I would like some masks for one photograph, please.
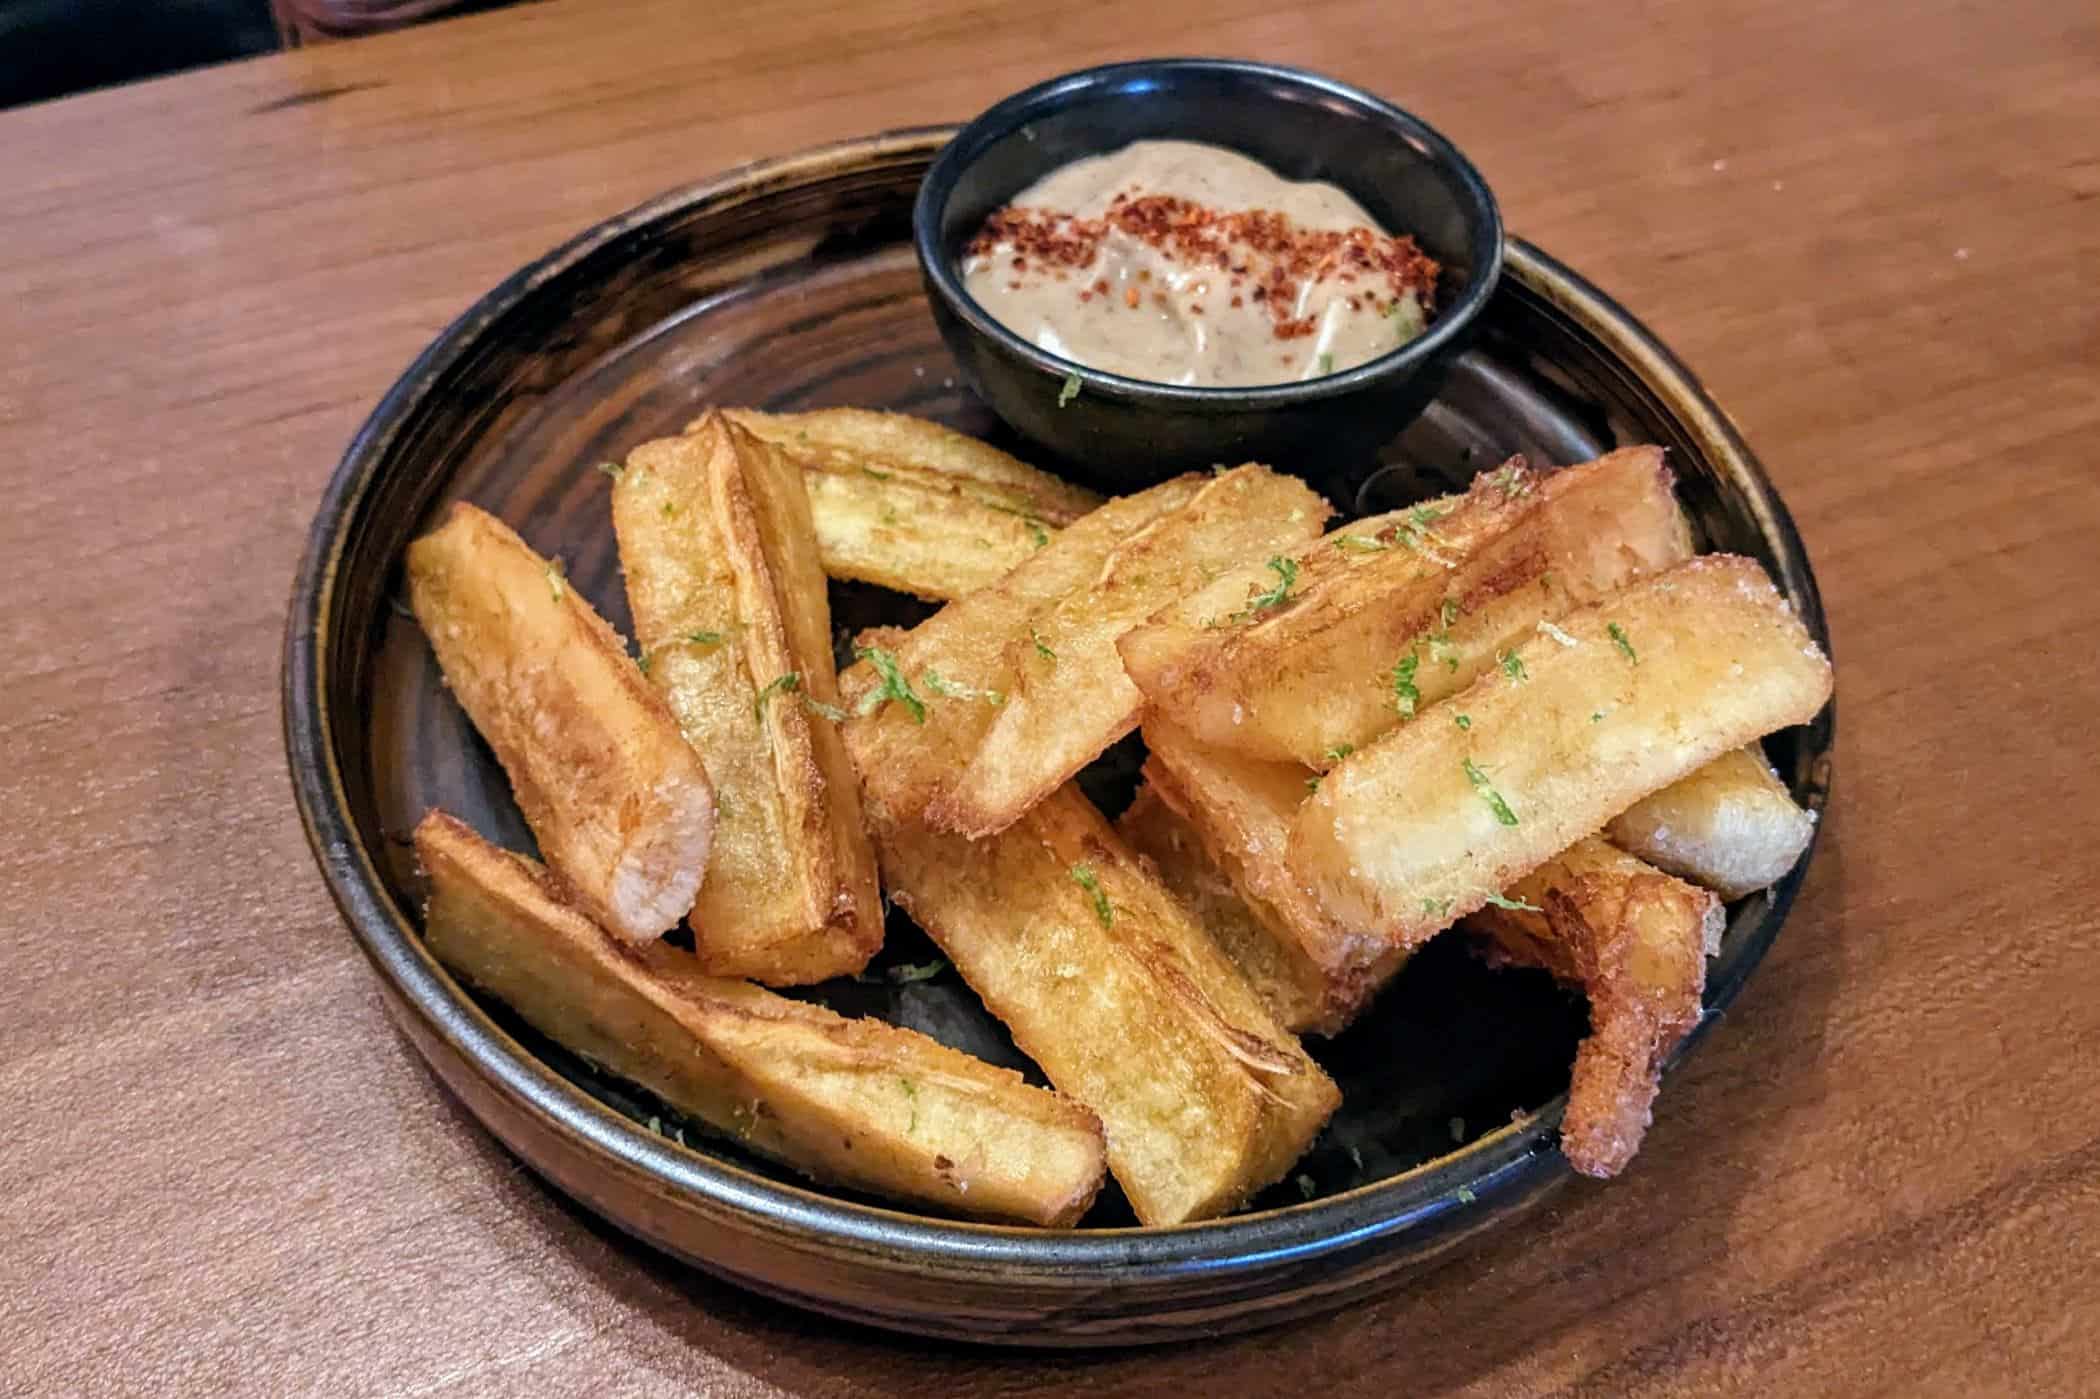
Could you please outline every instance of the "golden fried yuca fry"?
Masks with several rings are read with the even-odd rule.
[[[438,528],[410,545],[407,562],[411,606],[454,694],[500,761],[544,856],[576,902],[604,926],[629,941],[652,941],[679,920],[700,886],[714,830],[714,795],[706,773],[661,699],[648,686],[612,630],[567,582],[558,561],[544,560],[502,523],[473,505],[458,503]]]
[[[1311,553],[1328,561],[1295,604],[1237,626],[1207,627],[1186,603],[1123,638],[1122,650],[1131,674],[1153,703],[1207,744],[1326,770],[1341,751],[1360,746],[1467,684],[1547,620],[1691,555],[1691,539],[1658,447],[1636,447],[1542,476],[1515,461],[1477,478],[1467,495],[1340,528]]]
[[[1290,1168],[1340,1101],[1332,1082],[1272,1019],[1255,993],[1177,901],[1120,841],[1077,788],[1067,784],[999,835],[974,841],[906,825],[877,826],[885,874],[892,895],[930,934],[981,998],[1060,1091],[1094,1109],[1107,1131],[1109,1165],[1142,1222],[1153,1226],[1224,1214]]]
[[[625,949],[564,903],[540,866],[490,845],[450,815],[432,811],[416,829],[416,849],[432,883],[424,933],[433,953],[457,974],[504,1001],[537,1029],[749,1147],[814,1177],[955,1213],[1056,1226],[1075,1224],[1104,1178],[1100,1124],[1088,1110],[921,1035],[872,1020],[848,1020],[815,1005],[785,999],[746,982],[704,976],[687,954],[664,943]]]
[[[1554,635],[1539,635],[1435,714],[1394,731],[1335,767],[1300,811],[1290,840],[1290,863],[1335,916],[1411,948],[1631,805],[1761,734],[1811,719],[1831,693],[1829,663],[1755,561],[1710,555],[1691,561],[1560,619]]]
[[[969,765],[926,810],[929,825],[977,837],[1001,830],[1136,725],[1145,699],[1125,673],[1115,640],[1167,601],[1203,584],[1231,561],[1268,555],[1270,576],[1241,593],[1240,607],[1256,611],[1289,594],[1296,566],[1274,552],[1316,537],[1330,509],[1321,497],[1297,480],[1252,465],[1222,474],[1206,485],[1188,505],[1119,545],[1094,582],[1062,599],[1032,619],[1032,635],[1007,640],[1016,678]],[[1038,646],[1055,654],[1046,666]]]
[[[913,631],[893,659],[886,654],[852,666],[841,680],[855,707],[908,681],[933,691],[908,703],[889,703],[849,721],[845,729],[874,802],[885,803],[896,817],[975,837],[999,832],[1135,725],[1143,698],[1124,673],[1113,643],[1122,630],[1241,559],[1267,555],[1316,534],[1328,507],[1303,484],[1251,464],[1211,477],[1185,477],[1116,501],[1081,519],[995,586],[951,604]],[[901,744],[890,762],[871,767],[863,750],[879,732],[917,728],[921,720],[941,741]],[[1279,572],[1272,586],[1287,591],[1289,581]],[[1242,605],[1268,605],[1252,595]]]
[[[812,705],[835,707],[838,699],[824,577],[817,559],[800,472],[775,449],[716,415],[687,436],[648,443],[634,450],[613,491],[613,514],[636,630],[650,676],[708,769],[719,798],[713,860],[691,912],[697,956],[705,972],[799,985],[858,971],[881,944],[882,920],[873,853],[862,826],[856,776],[833,721],[812,712]]]
[[[1162,882],[1188,909],[1247,980],[1281,1027],[1296,1032],[1320,1026],[1323,1019],[1323,982],[1318,969],[1292,941],[1278,938],[1262,925],[1219,867],[1210,859],[1189,821],[1161,796],[1161,784],[1148,780],[1116,824],[1117,833],[1133,851],[1150,861]]]
[[[1562,1150],[1576,1170],[1595,1177],[1614,1176],[1632,1159],[1650,1122],[1662,1062],[1699,1020],[1707,954],[1717,948],[1723,913],[1718,899],[1594,838],[1586,838],[1524,877],[1507,892],[1528,908],[1487,907],[1470,916],[1466,924],[1509,960],[1542,968],[1583,991],[1591,1004],[1591,1032],[1578,1049],[1562,1129]]]
[[[1298,764],[1266,762],[1203,746],[1162,717],[1147,720],[1143,733],[1150,752],[1144,771],[1150,790],[1187,822],[1211,863],[1222,872],[1255,922],[1267,932],[1271,950],[1257,960],[1287,967],[1298,997],[1282,1018],[1288,1028],[1334,1034],[1348,1023],[1405,958],[1389,942],[1343,925],[1307,891],[1286,858],[1293,821],[1306,798],[1310,770]],[[1234,952],[1244,971],[1250,964]]]
[[[1670,873],[1716,891],[1730,901],[1773,884],[1793,866],[1814,836],[1814,817],[1795,803],[1756,745],[1727,754],[1618,815],[1605,829],[1613,843]]]
[[[1027,465],[988,445],[940,425],[900,414],[846,408],[779,414],[732,408],[726,416],[784,451],[803,469],[825,571],[832,576],[865,581],[931,599],[949,600],[991,585],[1068,523],[1101,503],[1094,494]]]

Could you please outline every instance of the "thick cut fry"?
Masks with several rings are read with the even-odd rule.
[[[1341,752],[1360,746],[1465,686],[1548,620],[1691,556],[1691,539],[1659,448],[1638,446],[1541,477],[1516,460],[1478,478],[1467,495],[1343,527],[1321,541],[1308,558],[1325,562],[1293,604],[1235,626],[1210,626],[1192,598],[1125,636],[1120,645],[1131,675],[1153,704],[1207,745],[1327,769]]]
[[[441,526],[409,546],[407,564],[411,606],[438,659],[448,685],[500,761],[541,851],[577,903],[606,928],[629,941],[651,941],[677,922],[690,905],[707,866],[714,827],[714,795],[706,773],[661,699],[648,687],[618,637],[566,580],[559,563],[538,556],[504,524],[472,505],[454,505]]]
[[[1246,979],[1281,1026],[1294,1032],[1322,1027],[1324,983],[1318,969],[1292,941],[1278,938],[1262,925],[1222,871],[1207,855],[1194,827],[1161,793],[1162,783],[1148,780],[1116,824],[1117,832],[1131,849],[1151,862],[1163,883],[1190,911]]]
[[[1796,804],[1755,745],[1727,754],[1630,808],[1610,822],[1605,831],[1613,843],[1670,873],[1713,890],[1729,901],[1770,886],[1794,866],[1814,835],[1814,816]]]
[[[892,817],[978,838],[1003,830],[1136,724],[1143,700],[1124,672],[1114,644],[1123,630],[1245,558],[1270,556],[1316,534],[1329,508],[1303,484],[1255,465],[1208,477],[1185,477],[1116,501],[1081,519],[993,587],[954,602],[911,632],[899,651],[855,664],[842,679],[855,708],[917,676],[934,697],[889,703],[850,720],[845,728],[873,802],[886,806]],[[866,753],[890,729],[914,730],[922,723],[941,740],[891,745],[891,761],[871,766]],[[1279,566],[1266,590],[1241,597],[1240,606],[1254,610],[1277,604],[1291,589],[1289,570]],[[970,696],[955,702],[931,702],[945,693]]]
[[[1027,465],[987,445],[941,425],[900,414],[843,408],[777,415],[736,408],[725,415],[782,450],[803,470],[824,568],[833,577],[862,580],[934,600],[951,600],[992,584],[1041,546],[1059,529],[1100,504],[1094,494]]]
[[[785,456],[717,415],[688,435],[637,447],[613,490],[613,514],[635,627],[651,679],[707,768],[719,798],[713,859],[690,915],[700,966],[712,975],[745,976],[773,984],[801,984],[858,971],[881,944],[882,918],[873,853],[863,829],[856,776],[834,724],[814,707],[836,708],[838,698],[824,578],[816,556],[801,476]]]
[[[1290,861],[1335,918],[1376,931],[1401,948],[1411,948],[1628,807],[1726,752],[1775,729],[1810,720],[1831,694],[1829,663],[1756,563],[1729,555],[1698,558],[1563,618],[1555,631],[1517,647],[1512,665],[1486,673],[1438,714],[1400,728],[1337,766],[1302,808],[1292,832]]]
[[[416,848],[432,884],[424,934],[433,953],[459,976],[504,1001],[538,1030],[748,1147],[816,1178],[959,1214],[1056,1226],[1071,1226],[1084,1213],[1104,1177],[1104,1149],[1099,1123],[1086,1109],[914,1032],[780,997],[748,983],[704,976],[688,955],[660,941],[640,949],[621,947],[564,902],[540,866],[489,845],[456,818],[432,811],[416,829]]]
[[[1153,1226],[1224,1214],[1290,1168],[1340,1101],[1332,1081],[1272,1019],[1255,993],[1186,911],[1114,834],[1076,786],[1067,785],[1039,804],[1003,833],[977,842],[908,825],[877,826],[885,874],[892,896],[928,931],[971,986],[1060,1091],[1094,1109],[1107,1131],[1109,1165],[1142,1222]]]
[[[1224,875],[1248,913],[1267,934],[1268,949],[1254,964],[1277,963],[1294,990],[1289,1009],[1278,1013],[1288,1028],[1334,1034],[1349,1022],[1405,958],[1386,941],[1340,924],[1305,888],[1287,862],[1288,840],[1312,773],[1300,764],[1265,762],[1201,745],[1166,720],[1147,720],[1143,733],[1150,752],[1144,771],[1150,791],[1189,825],[1209,860]],[[1233,951],[1244,971],[1251,963]]]
[[[1717,948],[1723,919],[1720,900],[1594,838],[1587,838],[1519,880],[1508,893],[1526,908],[1489,906],[1469,917],[1467,927],[1490,940],[1495,952],[1510,961],[1542,968],[1585,993],[1591,1008],[1591,1032],[1577,1051],[1562,1129],[1562,1150],[1576,1170],[1595,1177],[1615,1176],[1632,1159],[1650,1122],[1662,1063],[1700,1018],[1706,956]]]

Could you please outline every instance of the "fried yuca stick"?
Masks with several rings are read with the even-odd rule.
[[[1729,901],[1770,886],[1791,869],[1814,836],[1814,816],[1796,804],[1755,744],[1727,754],[1613,818],[1605,830],[1613,843],[1670,873],[1710,889]]]
[[[746,982],[704,976],[686,953],[660,942],[639,949],[619,946],[567,904],[540,866],[488,844],[457,819],[435,810],[417,827],[415,848],[432,884],[424,934],[433,953],[459,976],[504,1001],[541,1032],[751,1148],[812,1177],[956,1213],[1054,1226],[1072,1225],[1085,1212],[1104,1175],[1100,1124],[1088,1110],[914,1032],[780,997]]]
[[[1293,941],[1278,938],[1262,925],[1230,881],[1206,853],[1196,829],[1162,794],[1163,782],[1148,779],[1115,825],[1117,833],[1134,852],[1150,861],[1162,882],[1185,906],[1240,971],[1282,1028],[1296,1032],[1323,1026],[1324,983],[1319,970]]]
[[[1831,693],[1830,665],[1755,561],[1710,555],[1689,562],[1567,616],[1425,720],[1399,728],[1330,771],[1295,819],[1289,861],[1333,916],[1410,949],[1634,803],[1762,734],[1811,719]]]
[[[863,830],[856,777],[834,725],[815,706],[836,711],[837,691],[824,576],[817,560],[801,475],[783,455],[717,415],[686,435],[637,447],[613,489],[613,516],[637,635],[649,676],[709,771],[719,798],[713,859],[690,914],[702,970],[777,984],[803,984],[860,970],[881,944],[882,918],[873,853]]]
[[[1120,646],[1130,673],[1155,706],[1208,745],[1327,769],[1337,752],[1360,746],[1467,684],[1546,620],[1691,556],[1691,538],[1658,447],[1617,450],[1589,464],[1540,475],[1517,459],[1477,478],[1467,495],[1337,529],[1311,553],[1326,562],[1293,605],[1222,627],[1186,602],[1123,637]]]
[[[566,580],[559,561],[544,560],[495,517],[464,502],[454,505],[442,525],[409,546],[407,564],[411,608],[430,641],[448,685],[502,765],[541,851],[578,905],[606,928],[629,941],[651,941],[677,922],[690,905],[706,868],[714,826],[714,795],[706,773],[661,699],[648,686],[616,635]]]
[[[856,711],[870,694],[904,699],[911,676],[934,675],[925,683],[936,694],[969,696],[957,703],[892,702],[850,719],[845,728],[871,797],[898,818],[977,838],[1002,830],[1136,725],[1143,697],[1124,673],[1114,643],[1121,631],[1245,557],[1270,556],[1316,534],[1328,507],[1302,483],[1251,464],[1210,477],[1185,477],[1110,503],[1075,523],[995,586],[952,603],[912,631],[896,655],[869,656],[841,678]],[[894,744],[889,762],[871,766],[866,756],[878,735],[922,724],[942,741]],[[1288,595],[1290,574],[1282,559],[1267,588],[1241,598],[1241,606],[1259,611]]]
[[[1167,720],[1155,717],[1145,722],[1144,736],[1150,752],[1144,771],[1148,792],[1187,823],[1211,865],[1223,874],[1250,918],[1266,933],[1266,944],[1227,943],[1228,951],[1257,984],[1288,985],[1288,999],[1270,1002],[1287,1028],[1333,1035],[1346,1025],[1405,958],[1385,940],[1344,925],[1307,891],[1286,858],[1292,826],[1307,795],[1311,772],[1300,764],[1266,762],[1202,745]],[[1274,966],[1275,974],[1248,971]]]
[[[847,408],[777,414],[732,408],[726,416],[781,449],[803,470],[824,568],[833,577],[862,580],[934,600],[949,600],[989,586],[1047,542],[1056,531],[1101,504],[1097,496],[939,424],[901,414]]]
[[[887,886],[1060,1091],[1099,1113],[1107,1134],[1109,1165],[1142,1222],[1157,1226],[1229,1212],[1286,1171],[1303,1152],[1340,1100],[1332,1081],[1272,1019],[1255,993],[1187,912],[1114,834],[1077,787],[1067,784],[999,835],[974,841],[905,824],[877,825]]]
[[[1662,1062],[1700,1019],[1706,956],[1718,948],[1723,913],[1718,899],[1594,838],[1586,838],[1522,878],[1508,892],[1515,907],[1489,905],[1469,917],[1466,925],[1509,961],[1540,967],[1584,992],[1591,1005],[1591,1031],[1578,1049],[1562,1126],[1562,1150],[1575,1170],[1596,1177],[1614,1176],[1632,1159],[1651,1120]]]

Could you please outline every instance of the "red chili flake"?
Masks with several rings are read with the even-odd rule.
[[[1135,287],[1126,288],[1125,298],[1127,306],[1134,309],[1140,305],[1140,296]]]
[[[1244,298],[1240,295],[1236,295],[1231,298],[1230,306],[1234,308],[1238,308],[1242,306],[1244,302]]]
[[[1205,312],[1202,303],[1192,303],[1190,307],[1190,315],[1200,316]]]
[[[1312,322],[1293,316],[1302,287],[1329,279],[1352,284],[1362,272],[1382,281],[1392,304],[1411,293],[1425,309],[1431,309],[1439,266],[1408,237],[1388,237],[1362,227],[1342,231],[1299,228],[1281,212],[1258,209],[1224,213],[1177,197],[1119,192],[1102,218],[1083,219],[1055,211],[1006,207],[991,214],[966,251],[971,257],[1010,249],[1018,271],[1029,258],[1045,264],[1056,280],[1068,280],[1070,270],[1093,270],[1103,242],[1112,232],[1135,238],[1185,266],[1213,266],[1232,273],[1236,293],[1244,276],[1255,279],[1249,295],[1268,309],[1277,338],[1289,340],[1310,333]],[[1096,278],[1092,289],[1108,295],[1106,278]],[[1151,282],[1150,271],[1140,270],[1137,281]],[[1361,309],[1363,302],[1351,294],[1351,309]]]

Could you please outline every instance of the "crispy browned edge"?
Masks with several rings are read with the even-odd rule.
[[[1467,918],[1466,929],[1489,940],[1502,959],[1541,968],[1584,993],[1591,1006],[1591,1030],[1577,1050],[1562,1128],[1562,1150],[1575,1170],[1599,1178],[1615,1175],[1632,1160],[1650,1123],[1663,1062],[1700,1018],[1707,954],[1718,943],[1722,914],[1720,899],[1591,837],[1526,875],[1507,892],[1512,899],[1540,910],[1487,907]]]
[[[466,501],[455,502],[438,527],[409,545],[407,567],[411,605],[451,689],[504,768],[523,816],[568,894],[620,937],[647,942],[677,923],[677,913],[656,917],[633,905],[631,877],[638,874],[649,906],[684,905],[701,882],[713,834],[713,791],[702,765],[685,742],[664,702],[644,681],[619,638],[551,561],[539,555],[502,521]],[[463,586],[499,580],[506,567],[543,579],[560,628],[522,634],[549,653],[538,665],[489,666],[493,648],[515,645],[520,636],[491,637],[479,625],[448,627],[440,614],[457,604]],[[574,688],[586,683],[601,692],[586,705]],[[558,724],[537,722],[549,711],[561,715]]]
[[[617,943],[566,902],[542,866],[491,845],[451,815],[433,809],[415,830],[415,849],[432,885],[424,935],[434,954],[461,977],[502,998],[538,1029],[739,1143],[812,1177],[961,1214],[1066,1228],[1082,1218],[1105,1176],[1105,1150],[1098,1119],[1081,1106],[909,1030],[869,1019],[847,1020],[818,1005],[789,1000],[746,982],[705,976],[685,953],[660,942],[639,949]],[[840,1070],[854,1077],[843,1091],[812,1097],[820,1075]],[[968,1127],[987,1116],[1009,1135],[995,1150]],[[868,1085],[895,1079],[898,1102],[877,1102]],[[525,980],[538,983],[544,1000],[520,993]],[[610,1002],[592,1006],[592,987]]]

